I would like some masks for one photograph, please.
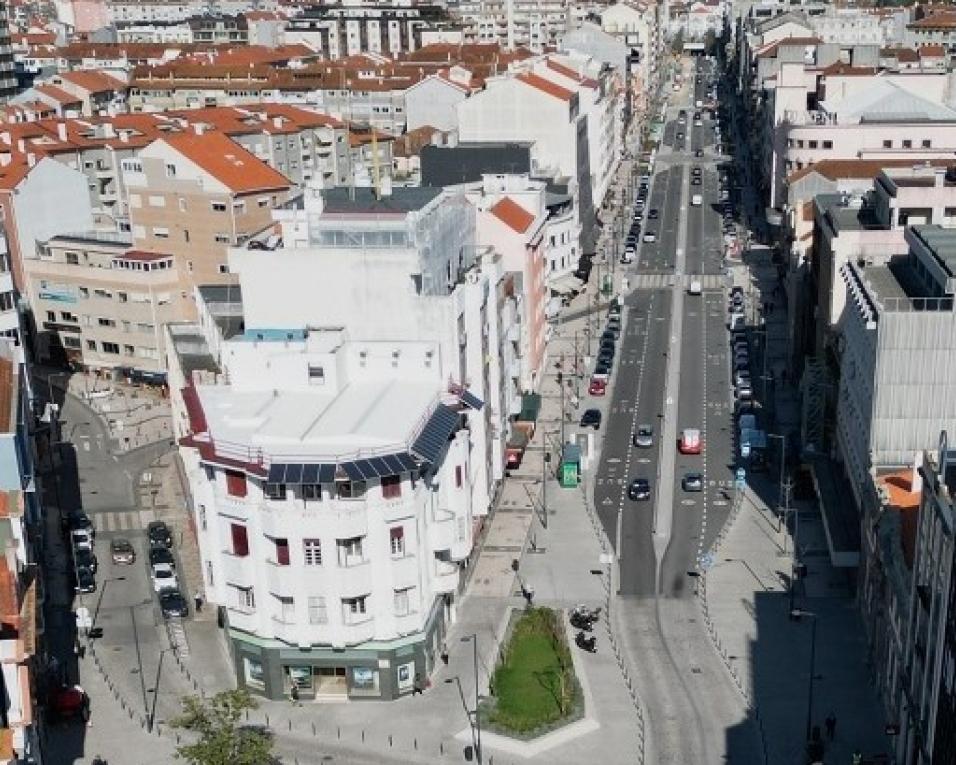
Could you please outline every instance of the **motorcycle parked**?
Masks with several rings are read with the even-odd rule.
[[[596,636],[592,635],[588,637],[585,636],[584,632],[580,631],[576,634],[575,642],[578,647],[591,653],[596,653]]]
[[[581,630],[590,631],[595,623],[599,620],[601,609],[599,608],[592,610],[583,605],[577,605],[571,612],[569,617],[571,625],[576,629]]]

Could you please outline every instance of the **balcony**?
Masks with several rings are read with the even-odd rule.
[[[115,170],[112,168],[105,167],[103,168],[95,168],[95,177],[99,179],[110,179],[114,178],[115,174]]]
[[[365,536],[368,532],[367,503],[363,500],[334,500],[335,509],[331,514],[331,520],[330,530],[336,538],[342,539]]]
[[[248,521],[250,514],[250,505],[245,498],[234,497],[223,492],[216,491],[216,508],[220,514],[239,520]]]
[[[414,555],[404,555],[406,556],[392,558],[392,585],[393,589],[399,589],[410,587],[417,586],[419,574],[419,557]]]
[[[252,587],[255,581],[253,556],[239,556],[227,551],[223,551],[220,557],[222,576],[225,582],[241,587]]]
[[[384,521],[388,523],[400,520],[416,513],[412,496],[404,496],[397,499],[388,499],[383,501],[379,508],[379,513]]]
[[[281,565],[273,561],[267,561],[266,565],[264,566],[267,584],[269,588],[269,592],[277,595],[286,596],[291,596],[295,591],[297,579],[301,578],[301,572],[289,565]]]
[[[457,589],[459,582],[459,568],[457,564],[453,562],[434,559],[433,585],[436,592],[453,592]]]
[[[346,645],[352,645],[366,642],[375,638],[375,622],[373,616],[366,614],[350,614],[345,617],[353,621],[344,621],[342,632]]]
[[[300,632],[300,627],[296,620],[286,621],[280,615],[272,615],[271,620],[272,637],[294,645],[298,644]]]
[[[338,572],[339,584],[338,590],[341,597],[348,598],[365,596],[372,592],[374,584],[372,567],[369,559],[362,559],[362,562],[340,567]]]

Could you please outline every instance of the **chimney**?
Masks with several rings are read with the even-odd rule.
[[[275,116],[272,121],[275,128],[280,129],[283,127],[283,118],[280,116]]]
[[[193,129],[195,134],[199,136],[204,135],[205,129],[205,124],[197,122],[193,124]]]
[[[32,152],[28,152],[26,155],[28,166],[32,168],[36,165],[36,155]]]
[[[128,143],[130,134],[129,131],[124,130],[119,132],[119,138],[122,143]]]
[[[103,133],[105,138],[113,138],[116,136],[116,132],[114,126],[111,122],[104,122],[103,125]]]
[[[57,122],[57,132],[59,140],[64,142],[68,140],[68,135],[67,126],[65,122]]]
[[[392,180],[390,174],[386,173],[381,177],[379,185],[379,198],[391,197],[392,192]]]
[[[8,166],[11,162],[11,155],[9,151],[5,151],[0,154],[0,166]]]
[[[21,138],[17,140],[17,148],[20,153],[25,152],[26,148],[25,140]]]

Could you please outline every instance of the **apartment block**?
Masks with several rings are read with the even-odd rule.
[[[286,204],[290,197],[291,184],[286,177],[221,133],[207,132],[199,125],[194,131],[166,135],[143,149],[136,159],[123,160],[122,170],[129,197],[133,249],[173,256],[180,289],[172,296],[175,309],[183,319],[195,316],[193,290],[198,284],[232,283],[226,255],[229,247],[241,245],[272,226],[272,211]]]
[[[0,3],[0,103],[7,101],[16,91],[17,85],[10,34],[8,9],[10,4],[5,1]]]
[[[183,318],[178,300],[173,299],[181,289],[174,255],[134,250],[130,235],[99,231],[57,235],[41,245],[38,258],[26,262],[30,292],[28,296],[39,336],[38,358],[73,364],[81,368],[99,370],[127,367],[145,375],[160,378],[165,370],[164,324]]]

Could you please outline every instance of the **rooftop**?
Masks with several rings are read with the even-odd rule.
[[[324,212],[332,214],[352,214],[356,215],[367,214],[404,215],[410,212],[421,210],[441,194],[444,189],[435,187],[394,187],[387,196],[377,196],[371,188],[363,187],[354,189],[340,188],[323,190]]]
[[[253,449],[260,449],[274,458],[340,461],[352,457],[407,451],[436,403],[437,393],[434,383],[393,379],[352,383],[339,390],[235,392],[230,386],[198,386],[197,391],[210,435],[215,441],[217,453],[223,445],[234,444]]]
[[[837,233],[845,231],[878,230],[888,228],[877,217],[874,208],[863,200],[853,198],[843,194],[820,194],[815,197],[817,207]]]

